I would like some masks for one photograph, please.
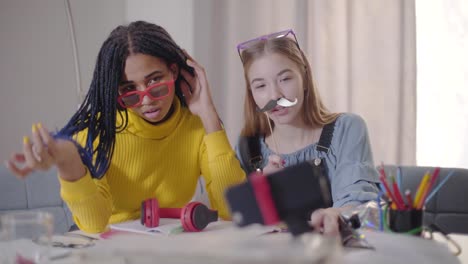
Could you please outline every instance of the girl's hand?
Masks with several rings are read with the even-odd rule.
[[[284,162],[281,158],[281,157],[275,154],[273,154],[269,156],[267,165],[263,168],[263,173],[266,175],[268,175],[278,171],[284,168]]]
[[[5,163],[8,169],[19,178],[24,178],[35,170],[49,170],[53,165],[57,166],[60,177],[68,181],[76,181],[85,175],[86,171],[76,147],[72,141],[61,139],[54,139],[50,134],[47,129],[40,124],[32,126],[32,140],[28,137],[24,137],[23,142],[23,152],[13,154],[11,158]],[[20,168],[17,164],[21,164]]]
[[[325,209],[318,209],[313,212],[311,216],[311,224],[314,228],[316,230],[326,235],[336,236],[339,235],[339,225],[338,223],[340,215],[340,209],[336,208],[327,208]]]
[[[209,85],[206,76],[205,69],[196,62],[189,54],[185,53],[188,58],[186,63],[195,69],[195,76],[193,76],[184,70],[180,70],[182,75],[190,84],[192,91],[190,91],[190,87],[185,83],[181,81],[181,87],[184,97],[189,108],[192,113],[200,117],[207,133],[216,131],[221,129],[221,125],[219,121],[219,118],[212,100]]]

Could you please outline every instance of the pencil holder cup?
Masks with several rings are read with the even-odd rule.
[[[389,227],[392,231],[400,233],[409,233],[415,235],[420,235],[422,230],[422,220],[423,210],[389,210],[389,218],[388,216],[389,223]]]

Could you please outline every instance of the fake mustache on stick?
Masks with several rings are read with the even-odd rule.
[[[276,100],[271,100],[261,109],[257,108],[257,111],[260,112],[267,112],[273,109],[278,105],[284,107],[290,107],[296,105],[298,100],[295,97],[294,101],[289,101],[288,99],[284,98],[280,98]]]

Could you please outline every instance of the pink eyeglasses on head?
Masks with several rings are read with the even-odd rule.
[[[238,52],[241,60],[243,63],[243,59],[241,54],[242,50],[248,49],[249,48],[262,41],[267,41],[265,40],[280,38],[287,37],[290,35],[292,35],[297,46],[300,49],[296,36],[293,30],[291,29],[281,31],[265,35],[252,39],[246,41],[238,44],[237,47]]]

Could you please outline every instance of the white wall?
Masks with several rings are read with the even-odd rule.
[[[177,0],[173,1],[163,0],[125,0],[126,22],[130,22],[138,20],[143,20],[157,24],[166,29],[178,45],[190,53],[193,53],[194,39],[194,28],[193,7],[194,3],[193,0]]]
[[[443,166],[468,168],[468,2],[464,0],[416,0],[417,41],[417,78],[418,82],[417,119],[417,165]]]
[[[64,0],[1,0],[0,5],[0,92],[0,122],[1,126],[0,149],[0,161],[8,158],[12,152],[21,150],[23,135],[30,135],[31,125],[36,122],[41,122],[51,129],[61,128],[75,111],[79,100],[77,93],[75,74],[70,32],[67,23]],[[95,60],[100,46],[112,28],[124,21],[124,0],[72,0],[71,4],[78,43],[78,50],[80,65],[82,86],[85,91],[89,85]]]
[[[125,6],[124,0],[70,0],[70,4],[73,18],[76,37],[81,74],[81,82],[84,93],[86,94],[90,84],[97,56],[101,46],[112,30],[121,24],[125,23]]]

